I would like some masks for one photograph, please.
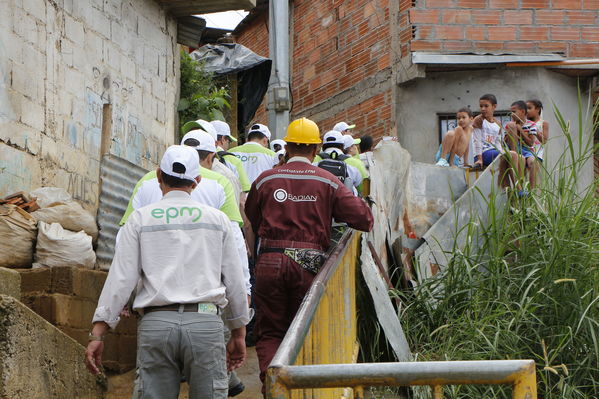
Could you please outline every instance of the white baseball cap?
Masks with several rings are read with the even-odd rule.
[[[345,135],[343,136],[344,144],[344,149],[346,149],[350,147],[355,144],[359,144],[361,141],[361,139],[355,139],[350,135]]]
[[[344,137],[340,132],[335,130],[331,130],[326,133],[323,138],[323,144],[345,144]]]
[[[225,122],[219,120],[215,120],[210,122],[210,123],[214,128],[216,131],[218,136],[227,136],[233,142],[237,142],[237,139],[231,135],[230,129],[229,125]]]
[[[269,129],[266,125],[260,124],[253,124],[248,131],[248,135],[253,132],[259,132],[265,135],[270,141],[271,137],[271,133]]]
[[[344,132],[343,131],[355,128],[356,126],[355,124],[351,125],[350,125],[345,122],[338,122],[333,128],[333,130],[340,132]]]
[[[179,145],[173,145],[168,147],[163,156],[160,163],[160,168],[162,172],[168,175],[182,179],[193,181],[200,175],[199,155],[192,147]]]
[[[196,150],[208,151],[213,153],[216,152],[215,140],[210,134],[200,129],[196,129],[189,132],[183,137],[180,144],[188,146]],[[183,143],[189,139],[195,139],[200,143],[196,146],[190,146]]]
[[[204,131],[208,133],[213,136],[215,141],[217,140],[217,132],[213,125],[209,122],[201,119],[185,123],[181,129],[184,134],[188,133],[189,131],[199,129]]]
[[[280,145],[283,150],[286,144],[287,144],[284,140],[280,139],[275,139],[270,142],[270,149],[274,151],[275,151],[274,146],[276,145]]]

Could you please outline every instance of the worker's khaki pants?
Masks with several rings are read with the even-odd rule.
[[[222,319],[217,315],[189,312],[159,311],[145,314],[138,325],[138,351],[137,355],[138,379],[134,396],[141,399],[178,399],[181,376],[183,374],[189,385],[189,399],[210,398],[227,398],[228,382]]]

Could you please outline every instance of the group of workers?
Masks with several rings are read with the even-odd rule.
[[[244,361],[246,354],[246,328],[255,307],[254,335],[262,383],[268,367],[315,276],[325,261],[334,223],[369,232],[374,221],[371,210],[358,194],[366,171],[361,161],[348,150],[357,143],[347,132],[353,127],[341,122],[321,138],[319,127],[312,121],[303,117],[289,124],[284,140],[272,140],[268,126],[254,123],[248,131],[245,144],[231,148],[236,141],[225,122],[197,120],[184,125],[182,142],[166,150],[157,169],[146,174],[135,187],[117,237],[114,258],[94,315],[85,360],[90,372],[100,373],[104,336],[130,308],[142,314],[138,327],[137,371],[134,392],[136,398],[177,398],[181,380],[188,381],[190,398],[235,396],[244,389],[234,372]]]

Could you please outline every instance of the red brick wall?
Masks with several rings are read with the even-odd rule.
[[[537,53],[560,52],[571,58],[581,57],[588,58],[599,57],[599,0],[414,0],[416,6],[412,8],[412,0],[400,0],[400,25],[403,29],[400,38],[402,45],[402,56],[407,55],[408,48],[412,51],[433,51],[448,52],[477,51],[527,53]]]
[[[383,70],[390,68],[391,45],[389,0],[321,1],[297,0],[293,3],[294,26],[292,76],[292,88],[294,103],[293,116],[310,116],[311,108],[328,100],[332,97],[349,89],[365,79]],[[390,128],[391,110],[391,90],[384,93],[377,93],[357,104],[355,102],[344,109],[317,120],[323,132],[331,129],[336,122],[343,121],[356,123],[358,132],[368,132],[377,136],[387,134]]]
[[[236,42],[243,45],[259,55],[265,57],[269,57],[268,20],[268,11],[254,19],[241,33],[241,34],[236,37]],[[268,124],[268,115],[265,104],[266,102],[266,95],[264,100],[257,110],[253,122],[256,123]]]
[[[319,125],[323,133],[331,129],[336,122],[343,121],[357,124],[357,132],[378,135],[388,134],[391,127],[391,83],[387,91],[373,92],[372,96],[362,93],[358,102],[355,95],[347,103],[337,102],[334,96],[351,89],[357,84],[383,70],[390,70],[391,45],[389,0],[355,0],[351,1],[333,0],[296,0],[290,4],[292,17],[291,76],[291,85],[293,100],[292,118],[303,116],[312,117]],[[244,29],[236,40],[259,54],[267,55],[268,35],[266,23],[268,18],[264,16]],[[334,111],[327,111],[328,106],[335,104]]]

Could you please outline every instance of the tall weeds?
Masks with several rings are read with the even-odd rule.
[[[545,171],[543,182],[525,198],[509,197],[504,211],[492,208],[495,201],[490,200],[489,223],[483,226],[474,219],[468,234],[482,236],[482,248],[476,251],[470,248],[454,248],[449,266],[434,278],[422,281],[414,292],[400,294],[407,305],[400,316],[412,350],[419,360],[459,360],[532,359],[536,362],[539,398],[599,398],[599,203],[595,193],[597,183],[581,191],[578,184],[582,169],[595,151],[588,131],[594,127],[585,122],[585,111],[579,95],[578,127],[575,132],[557,108],[554,112],[568,144],[554,169]],[[510,397],[510,388],[494,386],[445,387],[446,397],[463,398],[496,398]],[[430,397],[430,391],[416,389],[414,397]]]

